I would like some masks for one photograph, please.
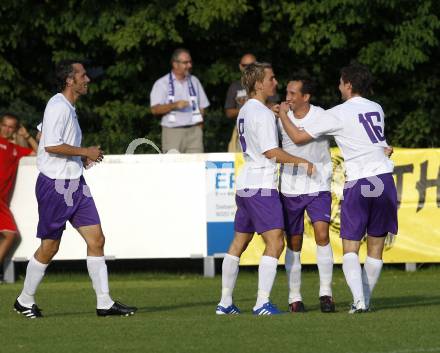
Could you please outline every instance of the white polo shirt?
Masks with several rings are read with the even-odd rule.
[[[292,155],[303,158],[313,163],[318,170],[312,177],[307,175],[306,169],[296,167],[286,164],[282,164],[280,170],[280,190],[283,194],[292,195],[296,195],[316,193],[322,191],[330,191],[331,187],[332,171],[331,155],[329,149],[329,137],[322,136],[305,144],[297,145],[290,139],[283,127],[281,122],[278,121],[281,136],[282,148],[287,152]],[[310,110],[303,118],[299,119],[295,117],[292,111],[289,111],[288,115],[293,124],[301,130],[313,125],[318,125],[330,115],[323,109],[314,105],[310,105]]]
[[[245,163],[240,173],[237,178],[236,184],[237,190],[250,189],[276,189],[278,176],[276,162],[267,158],[263,153],[269,150],[279,147],[278,134],[276,123],[276,119],[272,111],[259,101],[255,99],[249,99],[240,110],[237,119],[237,128],[240,142],[242,147]]]
[[[42,126],[42,133],[38,148],[37,161],[37,166],[40,172],[50,178],[55,179],[77,179],[82,175],[83,165],[80,156],[67,156],[56,154],[46,152],[45,147],[56,146],[65,144],[77,147],[81,147],[82,134],[74,107],[70,103],[63,94],[58,93],[49,100],[45,109]]]
[[[177,80],[172,72],[172,80],[174,87],[174,101],[183,100],[190,102],[188,107],[178,110],[174,110],[162,117],[161,122],[162,126],[171,128],[176,127],[193,125],[197,124],[193,120],[193,111],[191,103],[191,99],[188,82],[188,77],[183,80],[184,81]],[[150,94],[150,106],[160,105],[169,103],[169,90],[170,86],[169,79],[169,72],[155,82]],[[207,108],[210,104],[203,88],[199,80],[196,76],[190,75],[191,82],[196,94],[198,108],[202,109]]]
[[[331,117],[321,120],[319,124],[312,125],[305,128],[305,131],[315,138],[324,135],[333,135],[343,155],[346,172],[346,181],[349,181],[392,172],[394,168],[394,163],[384,154],[384,148],[388,146],[384,134],[384,113],[382,108],[379,104],[362,97],[354,97],[341,104],[327,110]]]

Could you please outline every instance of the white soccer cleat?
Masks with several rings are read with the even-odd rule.
[[[363,313],[367,311],[366,307],[364,302],[360,300],[359,299],[356,303],[352,303],[351,306],[350,311],[349,309],[348,313],[351,314]]]

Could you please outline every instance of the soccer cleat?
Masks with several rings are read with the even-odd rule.
[[[237,307],[233,304],[229,305],[231,306],[225,307],[221,305],[217,305],[216,310],[216,314],[219,315],[237,315],[241,313],[238,307]]]
[[[360,301],[355,302],[357,303],[352,303],[349,311],[347,312],[350,314],[352,314],[365,313],[367,310],[364,303]]]
[[[325,296],[327,295],[319,297],[321,313],[322,312],[324,313],[335,312],[335,304],[332,297],[330,296]]]
[[[273,304],[269,302],[267,302],[259,308],[255,310],[253,310],[253,314],[258,316],[269,315],[273,315],[282,314],[282,312]]]
[[[133,315],[137,311],[137,307],[131,307],[123,304],[117,301],[115,301],[111,308],[107,309],[96,309],[96,312],[98,316],[128,316]]]
[[[302,301],[295,301],[297,302],[290,303],[288,307],[289,307],[289,311],[293,313],[296,312],[306,312],[305,306],[304,305]]]
[[[39,309],[37,305],[33,304],[31,308],[22,306],[18,301],[17,299],[14,304],[14,310],[19,314],[21,314],[30,319],[33,319],[42,317],[41,309]]]

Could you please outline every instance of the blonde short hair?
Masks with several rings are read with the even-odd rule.
[[[256,62],[251,64],[245,68],[242,74],[241,81],[242,86],[246,89],[247,95],[250,96],[255,92],[255,83],[264,81],[265,74],[265,69],[273,69],[270,63],[264,63]]]

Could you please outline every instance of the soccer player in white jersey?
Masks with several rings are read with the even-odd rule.
[[[216,309],[216,314],[239,314],[239,310],[233,303],[232,296],[238,274],[240,257],[256,232],[262,235],[266,245],[258,270],[258,291],[256,304],[253,308],[253,315],[272,315],[282,313],[269,300],[270,294],[276,275],[278,260],[284,248],[283,235],[284,223],[281,203],[277,189],[277,162],[294,164],[301,168],[305,168],[306,173],[312,174],[313,165],[304,159],[293,156],[279,148],[279,143],[275,115],[265,104],[268,97],[275,94],[277,82],[270,64],[262,63],[255,63],[248,66],[244,71],[242,77],[242,83],[247,92],[249,99],[240,110],[237,120],[237,127],[245,163],[236,183],[237,193],[236,197],[237,209],[234,222],[235,236],[223,261],[222,270],[222,294],[221,299]]]
[[[316,166],[318,172],[312,177],[308,176],[302,169],[283,164],[280,169],[280,183],[279,187],[284,214],[287,249],[286,248],[285,263],[289,290],[288,303],[290,312],[305,312],[301,291],[301,253],[304,229],[304,214],[306,210],[313,224],[316,246],[316,254],[320,280],[319,299],[321,312],[335,312],[335,307],[332,292],[333,255],[329,237],[329,227],[331,211],[331,188],[332,166],[328,137],[323,136],[304,144],[296,144],[291,140],[280,122],[279,123],[282,147],[286,152],[308,160]],[[309,103],[315,90],[315,83],[306,75],[299,74],[293,77],[286,87],[286,100],[289,104],[291,109],[288,114],[290,121],[301,130],[318,123],[322,119],[326,119],[327,114],[324,109]]]
[[[341,227],[340,234],[343,246],[343,271],[348,285],[353,295],[353,303],[348,313],[359,313],[369,310],[372,292],[379,278],[383,263],[382,258],[385,240],[388,234],[397,234],[398,227],[397,216],[397,194],[393,176],[393,163],[383,151],[388,147],[384,133],[384,113],[380,105],[363,97],[370,92],[372,77],[367,67],[357,64],[352,64],[341,69],[339,89],[344,102],[327,111],[331,114],[313,125],[301,130],[292,124],[287,114],[289,108],[288,103],[281,103],[279,116],[287,133],[295,143],[304,143],[324,135],[333,135],[342,153],[345,163],[346,177],[341,208]],[[362,270],[358,256],[361,239],[367,234],[367,256]]]
[[[118,315],[131,316],[137,309],[112,300],[109,292],[108,277],[104,254],[104,245],[105,241],[95,203],[83,176],[83,168],[92,163],[102,161],[103,153],[99,146],[81,147],[82,134],[74,106],[79,97],[86,94],[90,80],[82,64],[77,61],[63,61],[58,64],[56,74],[60,92],[50,99],[45,109],[37,158],[37,166],[40,172],[36,185],[36,196],[38,204],[39,219],[36,236],[41,239],[41,244],[28,263],[23,289],[14,304],[14,310],[28,318],[37,318],[43,316],[35,301],[35,293],[45,274],[46,268],[58,251],[62,235],[68,221],[74,226],[87,243],[87,267],[96,294],[97,304],[96,312],[98,316]]]

